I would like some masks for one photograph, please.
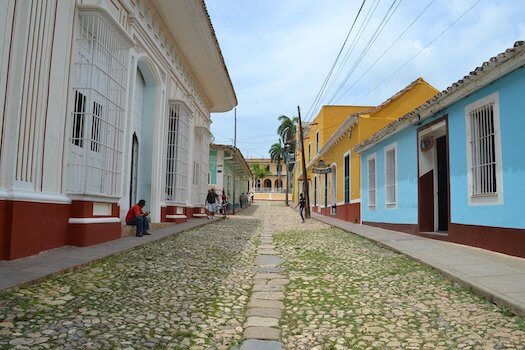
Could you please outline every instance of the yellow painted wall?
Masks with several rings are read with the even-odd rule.
[[[353,114],[371,109],[371,106],[323,106],[317,116],[312,120],[312,124],[308,133],[305,137],[305,154],[308,150],[308,143],[311,143],[311,150],[310,157],[306,156],[306,160],[315,158],[316,152],[316,134],[319,130],[319,152],[328,139],[338,130],[340,126],[347,118]]]
[[[340,203],[344,201],[344,154],[350,150],[355,146],[365,140],[390,123],[408,113],[422,104],[439,92],[438,90],[434,88],[422,79],[418,79],[408,87],[408,89],[399,93],[391,99],[374,109],[369,111],[369,114],[361,114],[357,124],[353,128],[350,136],[345,136],[328,151],[320,157],[328,164],[336,163],[337,167],[337,202]],[[361,186],[360,156],[351,151],[351,190],[350,199],[355,200],[361,197],[360,190]],[[323,184],[318,192],[323,193],[324,187],[324,181]],[[322,141],[327,142],[328,138]],[[333,130],[332,134],[337,131]]]

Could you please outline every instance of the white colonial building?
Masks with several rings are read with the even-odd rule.
[[[84,246],[120,237],[122,221],[129,207],[140,199],[145,199],[153,222],[180,221],[201,213],[207,189],[211,113],[231,110],[238,102],[203,0],[1,0],[0,5],[0,227],[0,259],[13,259],[67,244]]]

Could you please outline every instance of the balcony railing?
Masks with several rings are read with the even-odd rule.
[[[252,191],[256,193],[286,193],[286,189],[284,188],[280,189],[274,188],[262,187],[260,188],[252,188]]]

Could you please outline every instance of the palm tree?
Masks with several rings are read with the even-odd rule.
[[[272,163],[273,162],[277,163],[278,188],[282,188],[281,175],[281,162],[285,161],[287,156],[286,154],[286,150],[282,145],[281,140],[279,140],[279,143],[276,143],[271,146],[269,152]]]
[[[295,136],[297,129],[298,117],[290,118],[284,115],[282,115],[277,118],[281,123],[278,128],[277,131],[281,138],[284,142],[285,146],[285,150],[286,176],[286,193],[285,204],[288,205],[288,197],[290,181],[289,180],[290,176],[289,161],[291,155],[295,153]]]
[[[265,177],[271,174],[271,172],[265,167],[261,167],[259,163],[253,163],[251,166],[253,177],[254,191],[256,187],[256,181]]]
[[[284,115],[282,115],[278,117],[280,124],[277,130],[278,135],[279,135],[285,144],[293,144],[295,141],[295,137],[297,126],[298,121],[298,117],[294,117],[290,119],[290,118]]]

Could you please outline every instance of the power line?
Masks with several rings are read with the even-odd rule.
[[[347,51],[344,58],[337,71],[335,75],[336,78],[332,79],[329,86],[326,90],[326,92],[330,91],[335,83],[339,75],[343,69],[350,57],[353,52],[370,21],[378,6],[381,0],[374,0],[367,13],[357,32],[357,33],[352,42],[349,49]],[[317,110],[321,101],[319,102],[314,110]]]
[[[378,62],[400,39],[413,25],[426,11],[436,0],[431,0],[427,5],[416,17],[405,29],[389,46],[388,48],[384,50],[380,56],[375,60],[373,64],[369,66],[367,70],[347,89],[336,99],[336,102],[340,100],[344,96],[367,74]]]
[[[322,94],[327,83],[330,78],[335,67],[339,59],[348,39],[353,29],[362,10],[367,0],[363,0],[361,5],[356,16],[340,49],[337,55],[335,60],[332,65],[325,79],[314,100],[307,113],[307,115],[309,115],[317,101],[320,97]]]
[[[461,15],[457,18],[446,28],[435,37],[424,47],[411,57],[391,74],[379,84],[355,100],[359,100],[362,98],[367,96],[381,86],[393,76],[397,73],[409,63],[422,52],[427,48],[439,38],[460,20],[474,8],[482,0],[478,0]]]
[[[377,39],[384,29],[394,14],[397,10],[402,1],[403,0],[394,0],[391,4],[387,12],[372,35],[365,47],[358,58],[337,89],[327,104],[330,104],[341,90],[344,86],[350,77],[352,75],[363,60],[365,56],[368,52]]]

